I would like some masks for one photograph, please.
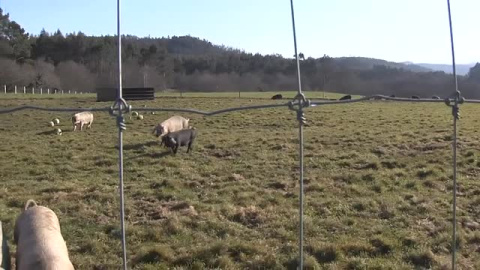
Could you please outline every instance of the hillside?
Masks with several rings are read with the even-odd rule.
[[[430,69],[436,71],[442,71],[449,74],[453,73],[451,64],[436,64],[420,63],[416,63],[415,65]],[[467,75],[471,67],[472,68],[475,64],[476,63],[472,63],[470,64],[456,64],[456,71],[458,75]]]
[[[425,67],[415,64],[411,64],[392,62],[387,61],[380,59],[369,58],[359,57],[341,57],[334,59],[344,68],[354,69],[361,70],[365,70],[372,69],[376,66],[384,66],[389,68],[402,69],[409,71],[418,72],[432,72],[433,70],[427,67]]]
[[[159,91],[173,88],[185,91],[289,91],[297,88],[296,69],[296,60],[276,54],[266,55],[248,53],[240,49],[214,44],[204,39],[190,36],[177,36],[157,38],[138,37],[131,35],[125,35],[122,40],[123,77],[125,87],[152,87]],[[58,30],[52,34],[44,30],[38,35],[28,33],[17,23],[9,20],[8,14],[4,16],[0,9],[0,70],[0,85],[7,85],[7,91],[13,91],[15,85],[39,88],[54,88],[88,92],[94,92],[97,87],[114,87],[117,83],[116,73],[117,67],[117,38],[113,36],[87,36],[81,32],[65,34]],[[302,57],[301,61],[302,83],[304,90],[333,92],[364,95],[384,94],[408,97],[412,95],[427,97],[434,95],[443,96],[449,95],[452,91],[450,75],[416,65],[409,65],[377,59],[360,57],[347,57],[333,58],[326,55],[320,58]],[[469,78],[461,78],[460,85],[463,92],[468,98],[480,97],[480,81]]]

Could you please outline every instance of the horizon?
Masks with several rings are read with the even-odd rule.
[[[371,58],[400,63],[410,62],[418,64],[452,65],[447,7],[446,3],[439,4],[436,0],[427,0],[420,3],[413,0],[399,1],[389,1],[369,0],[359,3],[353,0],[341,0],[334,3],[321,3],[314,0],[294,1],[298,49],[305,57],[321,58],[324,54],[333,57],[354,57]],[[166,6],[151,0],[147,0],[139,5],[131,2],[121,3],[121,34],[144,38],[165,38],[175,36],[189,36],[249,53],[266,55],[279,54],[286,58],[293,58],[294,53],[289,1],[282,5],[274,0],[265,0],[260,3],[250,0],[241,5],[228,3],[218,0],[208,0],[201,4],[191,0],[181,0]],[[48,34],[60,30],[64,35],[81,32],[88,36],[116,36],[116,3],[108,3],[104,1],[85,0],[80,3],[49,0],[32,2],[25,0],[0,0],[0,8],[31,35],[38,36],[43,28]],[[456,63],[458,65],[470,65],[480,62],[479,37],[470,33],[480,27],[480,23],[471,19],[480,8],[480,1],[466,0],[451,4]]]

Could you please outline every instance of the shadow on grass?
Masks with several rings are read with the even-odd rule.
[[[146,143],[130,144],[124,144],[123,147],[124,150],[139,150],[145,147],[149,147],[159,145],[159,142],[155,141],[151,141]],[[116,147],[114,148],[118,150],[118,146],[114,146]]]
[[[55,135],[56,133],[56,128],[48,131],[44,131],[36,133],[36,135]],[[68,130],[62,129],[64,130],[61,130],[63,135],[65,133],[79,132],[83,132],[86,130],[81,131],[77,130],[78,131],[74,131],[71,129],[66,129]]]
[[[166,156],[172,155],[172,153],[169,149],[168,151],[163,152],[147,153],[132,157],[126,159],[131,160],[133,160],[145,157],[154,158],[162,158]]]
[[[153,158],[162,158],[169,155],[172,155],[172,152],[170,151],[164,151],[166,152],[158,153],[149,154],[146,156],[149,156]]]
[[[48,130],[50,131],[45,131],[37,133],[35,134],[38,135],[55,135],[56,133],[56,131],[54,130]]]

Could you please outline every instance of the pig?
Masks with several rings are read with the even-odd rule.
[[[16,220],[14,231],[14,240],[17,246],[16,261],[17,270],[35,269],[50,270],[64,269],[67,270],[73,270],[74,268],[69,258],[67,247],[61,233],[59,220],[54,212],[49,208],[42,206],[38,206],[34,200],[28,200],[21,215]]]
[[[173,116],[159,124],[155,127],[153,131],[154,135],[158,137],[162,137],[166,135],[168,133],[177,131],[188,128],[190,119],[185,118],[180,116]]]
[[[277,94],[271,97],[273,98],[270,99],[274,100],[281,99],[284,97],[280,94]]]
[[[342,97],[338,100],[351,100],[352,99],[351,95],[346,95]]]
[[[91,128],[93,120],[93,115],[91,112],[85,111],[86,112],[82,112],[74,114],[72,117],[73,131],[75,131],[76,130],[78,125],[80,126],[80,130],[82,130],[84,125],[89,125],[86,127]]]
[[[196,137],[196,129],[194,128],[188,128],[190,129],[185,129],[178,131],[169,133],[165,135],[162,139],[162,140],[166,147],[170,148],[172,150],[174,154],[176,154],[179,146],[188,146],[187,151],[188,154],[192,147],[192,145]]]

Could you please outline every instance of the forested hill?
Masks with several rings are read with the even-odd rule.
[[[436,64],[420,63],[416,63],[415,65],[437,71],[442,71],[448,73],[453,73],[452,66],[451,64],[447,65],[448,64]],[[456,73],[460,75],[466,75],[468,74],[470,70],[475,64],[456,64]]]
[[[279,91],[296,89],[296,61],[292,58],[285,58],[280,55],[264,55],[248,53],[241,50],[215,44],[195,37],[187,36],[160,38],[140,38],[126,34],[122,42],[124,85],[128,87],[148,86],[160,90],[172,88],[188,91]],[[14,85],[57,88],[86,91],[94,91],[95,87],[115,86],[117,70],[117,39],[113,36],[87,36],[80,32],[65,35],[59,30],[51,34],[45,31],[33,35],[25,32],[19,24],[10,20],[8,14],[4,16],[0,8],[0,80],[0,84],[10,87]],[[433,72],[419,66],[388,62],[383,60],[358,57],[331,58],[327,55],[317,59],[308,57],[308,52],[299,53],[301,60],[302,84],[305,90],[318,91],[322,90],[354,94],[383,94],[401,96],[418,95],[424,97],[435,95],[444,96],[452,92],[452,77],[442,72]],[[470,69],[469,76],[460,77],[460,88],[465,96],[480,98],[480,64]]]
[[[433,72],[433,70],[428,68],[413,64],[407,64],[387,61],[379,59],[368,58],[362,57],[342,57],[334,59],[338,64],[341,68],[348,69],[365,70],[372,69],[376,66],[384,66],[390,68],[399,69],[403,69],[408,71],[419,72]]]

